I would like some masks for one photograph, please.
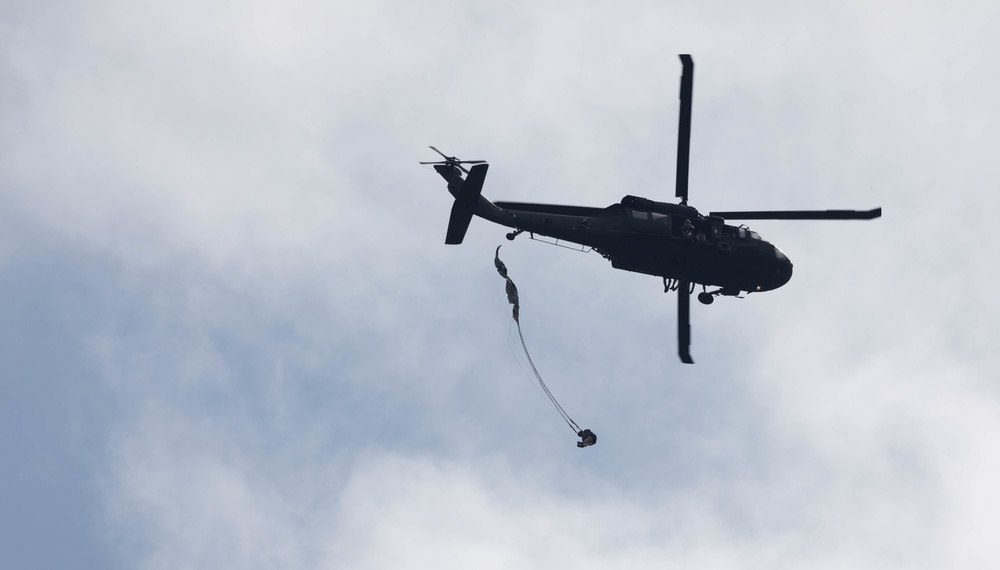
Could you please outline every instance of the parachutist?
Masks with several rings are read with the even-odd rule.
[[[592,446],[596,444],[597,438],[596,434],[589,429],[580,430],[577,435],[583,440],[577,443],[577,447],[582,448]]]

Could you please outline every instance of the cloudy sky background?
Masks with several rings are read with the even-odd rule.
[[[997,197],[999,7],[990,2],[700,2],[510,2],[493,6],[467,2],[12,2],[0,6],[0,447],[0,561],[4,567],[631,568],[988,568],[998,559],[1000,398],[995,340],[997,256],[992,237]],[[460,248],[442,244],[451,200],[437,174],[416,162],[435,158],[426,145],[492,164],[483,193],[494,199],[605,206],[628,194],[672,201],[681,52],[696,62],[690,203],[703,210],[885,207],[885,218],[871,222],[758,222],[752,225],[796,263],[792,282],[775,292],[693,306],[693,367],[676,359],[675,301],[655,278],[613,270],[605,260],[521,239],[508,245],[501,228],[476,219]],[[537,365],[570,416],[600,434],[600,445],[583,451],[518,364],[502,282],[491,263],[498,244],[521,293],[523,328]]]

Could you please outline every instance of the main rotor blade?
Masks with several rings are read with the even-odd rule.
[[[681,361],[687,364],[693,364],[694,362],[690,354],[691,335],[690,318],[690,298],[691,284],[687,281],[681,281],[679,283],[676,291],[678,298],[678,348]]]
[[[848,210],[804,210],[798,211],[794,210],[782,211],[743,211],[721,212],[710,212],[709,216],[718,216],[728,220],[762,220],[766,219],[783,220],[847,220],[856,219],[867,220],[881,217],[882,210],[880,207],[868,211]]]
[[[691,56],[687,54],[679,54],[682,64],[682,72],[680,94],[680,106],[677,153],[676,182],[676,197],[681,198],[681,205],[687,205],[691,122],[694,65]]]

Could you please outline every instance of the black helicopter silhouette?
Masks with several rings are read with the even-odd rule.
[[[687,203],[694,63],[690,55],[681,53],[682,69],[676,179],[676,197],[680,198],[680,204],[658,202],[635,196],[625,196],[619,203],[603,208],[511,202],[493,202],[480,195],[489,165],[484,160],[463,161],[430,147],[443,157],[444,161],[428,162],[448,182],[448,189],[455,198],[446,235],[445,244],[461,244],[473,215],[515,229],[505,237],[511,241],[523,231],[589,247],[610,261],[614,268],[663,277],[665,291],[676,291],[678,296],[678,345],[681,362],[691,364],[690,295],[698,283],[703,287],[697,298],[704,304],[711,304],[717,295],[738,297],[744,292],[761,292],[776,289],[789,281],[792,274],[792,263],[782,251],[745,226],[726,225],[725,220],[752,220],[775,219],[822,220],[874,219],[881,216],[881,207],[866,211],[846,210],[740,211],[711,212],[705,217]],[[462,164],[474,165],[468,171]],[[708,286],[719,287],[710,292]]]

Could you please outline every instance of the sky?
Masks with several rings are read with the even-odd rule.
[[[990,286],[1000,273],[989,215],[999,207],[995,150],[1000,147],[998,5],[988,2],[505,2],[159,2],[6,0],[0,7],[0,563],[10,568],[831,568],[994,568],[998,559],[1000,396],[994,331],[1000,305]],[[781,290],[692,307],[694,367],[676,358],[675,301],[655,278],[615,270],[599,256],[503,236],[507,229],[475,219],[462,246],[443,245],[451,198],[434,170],[416,163],[437,157],[427,146],[492,164],[483,191],[491,199],[605,207],[630,194],[672,202],[681,53],[695,60],[690,204],[702,210],[884,208],[884,218],[868,222],[759,221],[751,225],[795,262],[794,278]],[[496,245],[521,293],[521,323],[536,366],[568,413],[601,440],[584,451],[526,374],[492,252]]]

